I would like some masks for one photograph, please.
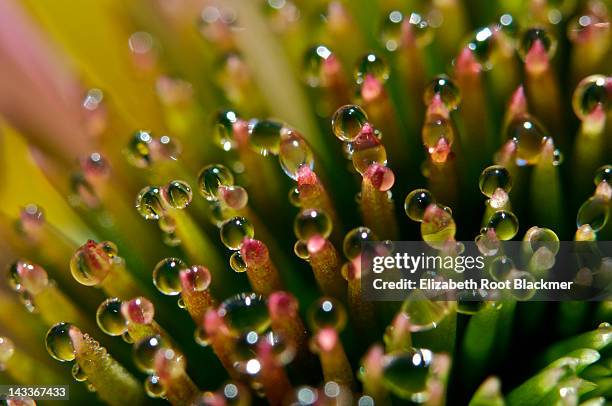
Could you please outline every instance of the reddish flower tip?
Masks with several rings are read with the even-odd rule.
[[[364,178],[368,179],[377,190],[381,191],[385,191],[389,190],[393,186],[395,179],[395,175],[391,169],[379,164],[375,163],[370,165],[364,174]]]

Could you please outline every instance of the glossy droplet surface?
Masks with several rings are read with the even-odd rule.
[[[301,241],[307,241],[312,237],[318,235],[324,238],[328,238],[332,230],[331,220],[323,211],[315,209],[307,209],[300,212],[296,217],[294,223],[294,233]]]
[[[276,155],[279,153],[281,135],[281,131],[283,128],[283,124],[277,121],[269,120],[253,120],[249,125],[249,142],[252,149],[257,152],[263,155],[271,154]]]
[[[536,27],[528,29],[523,33],[519,44],[518,53],[524,62],[528,53],[537,40],[542,44],[542,46],[550,59],[555,53],[557,44],[555,38],[543,28]]]
[[[113,336],[121,336],[127,329],[127,322],[121,312],[122,301],[117,298],[109,298],[100,304],[96,313],[96,320],[99,327],[106,334]]]
[[[360,174],[364,174],[372,164],[378,164],[385,166],[387,162],[387,156],[385,148],[369,126],[363,128],[364,130],[351,142],[352,150],[351,159],[354,167]]]
[[[345,237],[343,243],[343,251],[346,257],[350,260],[357,258],[361,253],[363,249],[363,244],[369,242],[376,241],[376,238],[373,233],[369,228],[365,227],[357,227],[348,232]]]
[[[129,321],[129,323],[140,324],[149,324],[153,322],[154,314],[155,313],[154,306],[149,300],[143,297],[138,297],[125,302],[122,304],[121,311],[125,319]]]
[[[211,283],[212,279],[210,272],[206,267],[199,265],[194,265],[184,270],[183,269],[181,276],[185,285],[185,282],[189,287],[195,291],[202,292],[209,288]]]
[[[254,228],[250,221],[244,217],[235,217],[223,223],[220,229],[220,236],[221,240],[226,247],[231,250],[239,250],[245,238],[253,238],[254,234]]]
[[[254,331],[258,333],[262,333],[269,327],[270,321],[267,305],[264,298],[254,293],[242,293],[226,299],[220,306],[218,311],[230,330],[238,334],[244,333],[250,331]]]
[[[299,189],[298,187],[294,187],[289,190],[288,197],[289,201],[292,205],[296,207],[300,207],[301,204],[300,199],[300,194]]]
[[[529,243],[526,248],[532,253],[538,251],[540,248],[544,247],[554,254],[558,253],[560,246],[559,239],[556,233],[552,229],[534,226],[527,231],[523,240],[524,241]]]
[[[173,180],[166,185],[161,191],[161,195],[163,198],[165,203],[169,206],[176,209],[182,209],[186,207],[191,203],[193,195],[192,190],[188,183],[180,180]]]
[[[589,225],[593,231],[597,232],[604,228],[607,223],[609,217],[610,201],[601,196],[593,196],[583,203],[578,211],[576,223],[578,228],[584,225]]]
[[[128,143],[124,152],[129,163],[137,167],[143,168],[149,166],[152,161],[151,150],[153,139],[149,131],[138,130],[134,133]]]
[[[505,256],[501,256],[494,259],[489,266],[489,272],[492,277],[497,281],[503,281],[507,279],[511,271],[515,269],[515,265],[511,258]]]
[[[583,121],[589,114],[593,112],[598,105],[601,105],[604,113],[610,110],[612,103],[612,79],[603,75],[591,75],[580,81],[574,92],[572,100],[572,106],[575,114]]]
[[[485,27],[476,31],[473,38],[469,42],[466,47],[471,50],[478,61],[485,67],[489,63],[494,41],[493,36],[493,31],[489,27]]]
[[[512,187],[512,182],[510,174],[505,167],[498,165],[492,165],[483,170],[479,178],[479,188],[484,195],[491,198],[498,188],[506,192],[510,191]]]
[[[390,52],[396,51],[402,45],[402,26],[404,19],[403,14],[397,10],[393,10],[383,17],[380,27],[379,37],[382,44]]]
[[[355,68],[354,77],[357,84],[362,84],[367,76],[373,77],[381,83],[385,83],[389,77],[389,68],[386,62],[379,56],[373,53],[368,53],[360,59]]]
[[[212,122],[212,131],[214,140],[223,150],[227,151],[231,149],[235,146],[234,133],[234,126],[238,121],[238,116],[236,112],[232,110],[221,110],[214,115]]]
[[[287,130],[282,133],[279,149],[279,160],[281,167],[287,176],[294,180],[298,180],[298,172],[302,166],[307,166],[312,170],[314,167],[314,157],[311,148],[303,138],[292,130]]]
[[[427,379],[429,375],[431,364],[434,356],[432,352],[426,349],[416,349],[409,352],[398,352],[389,354],[384,357],[383,362],[382,382],[388,389],[401,398],[418,400],[418,395],[426,390]]]
[[[233,186],[220,186],[218,190],[219,190],[219,198],[229,207],[235,210],[239,210],[247,206],[248,200],[248,192],[243,187],[239,186],[231,185]]]
[[[548,138],[544,129],[539,122],[529,115],[525,114],[512,121],[508,127],[508,139],[513,140],[516,144],[516,161],[519,166],[526,165],[532,165],[538,162],[544,145]]]
[[[87,376],[85,372],[80,366],[78,363],[75,363],[71,369],[71,373],[76,382],[83,382],[87,380]]]
[[[422,128],[422,140],[424,145],[434,161],[435,162],[445,162],[455,139],[455,130],[450,120],[449,119],[438,114],[432,114],[427,119]]]
[[[427,207],[424,214],[420,229],[423,240],[436,249],[443,249],[447,243],[455,239],[456,225],[451,214],[442,206],[436,204],[432,204]]]
[[[308,320],[312,329],[317,330],[330,327],[339,332],[343,330],[346,324],[347,318],[346,311],[341,303],[330,297],[324,297],[312,304],[308,312]]]
[[[200,194],[208,200],[213,201],[218,199],[219,186],[223,185],[226,186],[231,186],[234,182],[234,178],[230,170],[224,166],[219,164],[213,164],[205,167],[201,170],[198,176],[198,186]]]
[[[154,362],[157,351],[165,346],[163,339],[157,335],[155,336],[147,337],[136,343],[133,348],[133,357],[136,365],[142,372],[151,373],[155,372]]]
[[[448,110],[453,110],[457,108],[461,100],[461,97],[459,89],[455,83],[446,75],[438,75],[433,79],[425,90],[424,97],[424,101],[426,105],[430,104],[436,95],[439,95],[441,100]]]
[[[90,239],[88,242],[76,250],[70,261],[70,268],[72,276],[80,283],[87,286],[93,286],[102,282],[111,270],[114,265],[114,261],[117,256],[117,248],[113,243],[108,241],[97,243]]]
[[[230,257],[230,266],[234,271],[239,273],[244,272],[247,270],[247,265],[242,256],[240,252],[241,251],[235,251]]]
[[[71,361],[75,359],[75,352],[70,335],[70,331],[77,328],[67,322],[61,322],[52,326],[48,331],[46,335],[45,342],[46,348],[49,354],[55,359],[62,362]]]
[[[145,390],[148,396],[154,398],[159,398],[165,395],[166,390],[159,377],[155,375],[150,375],[145,379],[144,386]]]
[[[409,327],[411,332],[426,331],[436,328],[448,314],[450,310],[451,304],[445,301],[432,301],[425,298],[420,298],[417,300],[406,300],[402,305],[401,310],[409,320]]]
[[[177,295],[181,292],[180,272],[186,269],[187,265],[180,259],[176,258],[165,258],[158,262],[153,271],[153,282],[157,289],[162,293],[166,295]]]
[[[0,366],[6,364],[13,355],[15,350],[14,343],[8,337],[4,337],[0,336]]]
[[[425,189],[416,189],[411,192],[406,196],[404,204],[404,209],[407,215],[411,220],[419,222],[423,220],[423,217],[428,206],[435,203],[435,199],[429,190]]]
[[[158,220],[164,215],[165,209],[165,204],[162,195],[162,191],[160,187],[156,186],[147,186],[140,191],[136,200],[136,208],[141,216],[147,220]]]
[[[606,182],[610,184],[612,180],[612,165],[605,165],[599,168],[598,168],[596,172],[594,177],[594,181],[595,185],[599,185],[602,182]]]
[[[361,130],[363,125],[367,123],[368,118],[364,110],[360,107],[356,105],[346,105],[341,107],[333,114],[331,123],[332,125],[332,130],[335,136],[342,141],[349,142],[353,141],[357,137]]]
[[[517,217],[513,213],[503,210],[501,210],[494,213],[489,220],[487,224],[487,228],[492,228],[495,232],[496,235],[499,240],[509,240],[513,238],[516,234],[518,232],[519,224]]]
[[[304,260],[308,260],[310,256],[310,254],[308,250],[308,247],[306,242],[301,240],[298,240],[294,245],[294,253],[300,258]]]
[[[426,19],[422,15],[415,12],[412,12],[407,18],[408,23],[407,27],[410,31],[410,33],[414,39],[417,46],[423,47],[431,43],[433,38],[433,31],[430,25]]]
[[[308,49],[305,53],[303,59],[303,71],[304,79],[309,86],[314,87],[325,86],[325,62],[333,58],[333,54],[329,48],[323,45],[318,45]]]

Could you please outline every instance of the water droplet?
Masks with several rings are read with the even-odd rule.
[[[519,224],[517,217],[512,213],[508,211],[503,210],[499,210],[494,213],[489,220],[486,227],[493,229],[498,239],[504,241],[511,240],[516,234],[518,232]]]
[[[151,151],[153,139],[149,131],[139,130],[133,134],[124,152],[130,164],[141,168],[148,167],[152,162],[152,158]]]
[[[182,146],[176,138],[167,135],[163,135],[157,139],[153,139],[152,150],[152,154],[154,158],[161,158],[166,159],[177,160],[179,157],[182,150]]]
[[[122,303],[120,299],[116,298],[109,298],[100,304],[96,313],[96,320],[99,327],[106,334],[113,336],[118,336],[123,334],[127,329],[127,322],[122,313],[121,312],[121,307]]]
[[[318,235],[324,238],[328,238],[332,230],[332,225],[330,219],[323,211],[315,209],[307,209],[300,212],[296,217],[294,223],[294,233],[301,241],[307,241],[312,237]]]
[[[433,32],[429,24],[425,18],[421,15],[414,12],[409,15],[408,21],[408,26],[410,33],[415,39],[417,46],[423,47],[431,43],[433,36]]]
[[[212,122],[212,128],[214,141],[224,150],[227,151],[235,147],[236,142],[234,138],[234,126],[239,120],[238,114],[232,110],[221,110],[214,115]]]
[[[362,252],[364,243],[376,241],[376,238],[373,233],[369,228],[365,227],[357,227],[348,232],[345,237],[343,243],[343,250],[346,257],[350,260],[357,258]]]
[[[604,113],[610,110],[612,103],[612,79],[603,75],[591,75],[580,81],[575,90],[573,95],[572,102],[573,109],[576,115],[582,120],[586,119],[590,113],[594,111],[597,106],[601,105]]]
[[[600,184],[601,182],[605,182],[610,183],[612,179],[612,165],[605,165],[597,169],[594,179],[594,182],[596,186]]]
[[[173,180],[166,185],[161,191],[161,195],[167,205],[176,209],[183,209],[188,206],[191,202],[192,198],[192,190],[188,183],[180,180]]]
[[[432,352],[426,349],[414,349],[413,351],[407,352],[397,352],[386,355],[383,360],[382,383],[391,391],[396,395],[404,399],[409,399],[421,403],[424,401],[423,396],[426,396],[426,387],[432,361],[434,356]]]
[[[509,172],[505,167],[498,165],[494,165],[488,167],[482,171],[479,180],[479,187],[481,191],[485,196],[492,197],[497,189],[501,189],[507,193],[512,189],[512,180]]]
[[[352,153],[351,157],[354,168],[361,174],[363,175],[372,164],[379,164],[385,166],[387,162],[387,158],[386,149],[375,135],[373,129],[370,125],[365,124],[356,138],[351,142],[352,148]]]
[[[172,247],[176,247],[180,245],[181,245],[182,241],[174,232],[164,232],[162,236],[162,242],[166,245]]]
[[[474,36],[467,45],[468,49],[473,53],[477,60],[483,67],[487,68],[490,63],[490,59],[492,50],[494,44],[494,40],[493,31],[489,27],[485,27],[476,31]]]
[[[131,336],[128,331],[125,331],[121,336],[122,340],[127,343],[129,344],[133,344],[134,342],[133,338]]]
[[[308,320],[311,328],[316,331],[328,327],[332,328],[339,332],[343,330],[346,325],[347,319],[346,311],[341,303],[330,297],[326,297],[318,300],[310,306],[308,313]]]
[[[577,228],[588,224],[593,231],[597,232],[604,228],[607,223],[609,215],[609,207],[610,201],[602,196],[593,196],[583,203],[578,212],[577,217]]]
[[[12,341],[8,337],[4,337],[0,336],[0,365],[5,365],[13,355],[15,350],[15,347]]]
[[[424,101],[426,105],[430,105],[435,95],[439,95],[441,100],[448,110],[455,110],[458,106],[461,100],[461,97],[459,89],[455,83],[446,75],[438,75],[431,81],[424,94]]]
[[[234,271],[239,273],[244,272],[247,270],[247,265],[242,257],[240,251],[235,251],[230,257],[230,266]]]
[[[45,216],[43,208],[35,204],[29,204],[20,209],[19,224],[21,229],[26,235],[30,235],[35,232],[41,229],[41,228],[45,223]]]
[[[195,291],[200,292],[204,291],[208,289],[211,283],[212,279],[210,272],[206,267],[199,265],[194,265],[180,272],[180,276],[182,280],[183,288],[187,287]]]
[[[441,163],[446,161],[448,156],[451,152],[451,148],[455,138],[455,130],[452,123],[449,119],[438,114],[432,114],[427,117],[422,129],[422,141],[433,161]]]
[[[9,283],[13,288],[14,290],[21,291],[25,290],[31,295],[36,295],[45,289],[49,283],[48,274],[42,267],[26,260],[19,260],[10,266],[8,275]]]
[[[389,77],[389,68],[385,61],[380,57],[373,53],[368,53],[360,59],[355,68],[354,77],[357,84],[360,84],[364,83],[366,76],[370,76],[376,79],[381,83],[385,83]]]
[[[47,332],[45,340],[46,348],[49,354],[55,359],[62,362],[71,361],[75,359],[75,352],[70,335],[70,331],[79,330],[74,326],[65,322],[61,322],[52,326]]]
[[[175,219],[171,216],[163,216],[165,217],[161,217],[158,221],[158,225],[160,229],[161,230],[166,233],[173,233],[176,229],[176,223]]]
[[[97,152],[95,152],[88,155],[80,161],[81,169],[86,179],[90,180],[97,179],[102,179],[107,178],[110,173],[111,169],[109,163],[104,156]]]
[[[199,193],[208,200],[211,201],[218,200],[219,186],[231,186],[234,182],[234,178],[230,170],[224,166],[219,164],[215,164],[204,167],[201,171],[198,176]]]
[[[489,266],[489,272],[493,278],[497,281],[503,281],[507,279],[511,271],[515,269],[514,263],[511,259],[504,255],[494,259]]]
[[[379,34],[382,45],[390,52],[396,51],[402,45],[402,28],[404,17],[400,11],[394,10],[384,17],[380,26],[380,34]]]
[[[346,105],[341,107],[333,114],[331,123],[332,125],[332,130],[335,136],[342,141],[347,142],[353,141],[360,134],[363,125],[367,123],[368,118],[364,110],[360,107],[356,105]]]
[[[78,363],[75,363],[72,368],[71,373],[76,382],[83,382],[87,380],[87,376],[85,372],[80,366]]]
[[[265,156],[269,154],[277,155],[279,151],[282,129],[283,131],[283,124],[277,121],[269,120],[252,120],[249,124],[249,143],[253,150]]]
[[[308,49],[305,53],[303,59],[303,72],[305,81],[309,86],[313,87],[326,86],[326,72],[330,71],[330,69],[339,68],[334,56],[329,48],[323,45],[318,45]]]
[[[508,127],[508,139],[513,140],[516,144],[516,158],[518,166],[528,165],[532,165],[538,162],[541,155],[542,148],[549,138],[541,124],[527,113],[512,121]]]
[[[284,129],[282,132],[279,150],[279,161],[282,168],[286,175],[292,179],[297,181],[300,168],[305,165],[309,167],[312,171],[314,167],[314,157],[311,149],[307,142],[298,134],[292,130]]]
[[[522,35],[518,49],[519,56],[525,61],[528,53],[537,40],[541,43],[549,58],[552,58],[556,50],[556,46],[557,44],[555,38],[543,28],[529,28]]]
[[[502,32],[506,33],[509,37],[514,39],[517,35],[519,28],[517,20],[510,14],[506,13],[501,15],[499,19],[499,27],[501,28]]]
[[[219,197],[226,205],[235,210],[243,209],[247,205],[248,201],[248,193],[243,187],[239,186],[220,186],[218,190],[219,190]]]
[[[159,377],[155,375],[149,375],[145,380],[144,387],[146,392],[149,397],[154,398],[160,398],[164,396],[166,392],[166,390]]]
[[[136,366],[142,371],[146,373],[155,373],[155,368],[154,364],[156,352],[164,347],[165,343],[161,337],[157,335],[153,336],[147,337],[134,344],[133,351],[133,355]]]
[[[93,286],[99,284],[108,274],[114,265],[114,261],[117,257],[117,248],[113,243],[108,241],[97,243],[92,240],[90,240],[74,252],[70,262],[70,269],[73,277],[80,283],[87,286]]]
[[[544,247],[554,254],[558,253],[560,246],[559,239],[555,232],[551,229],[534,226],[527,231],[522,241],[529,242],[526,246],[531,253],[533,253]]]
[[[121,310],[122,315],[128,322],[136,324],[150,324],[153,322],[154,314],[154,305],[147,299],[143,297],[138,297],[122,303]]]
[[[420,229],[423,240],[429,245],[437,249],[441,249],[445,248],[447,243],[454,240],[456,229],[456,225],[450,213],[441,206],[436,204],[430,204],[426,209],[424,213]]]
[[[300,207],[301,206],[300,197],[300,193],[298,187],[293,187],[295,188],[290,189],[288,196],[289,201],[292,205],[296,207]]]
[[[306,242],[302,240],[298,240],[294,245],[294,253],[300,258],[307,261],[309,260],[310,254],[308,250],[307,244]]]
[[[204,328],[200,326],[199,326],[195,329],[194,334],[194,339],[197,344],[203,347],[205,347],[209,345],[209,338]]]
[[[225,300],[220,306],[218,311],[220,316],[222,317],[230,330],[237,334],[253,331],[260,333],[264,332],[269,326],[270,322],[267,305],[264,298],[254,293],[241,293]]]
[[[423,298],[419,298],[418,300],[406,300],[402,305],[401,310],[409,320],[408,324],[411,332],[427,331],[436,328],[447,315],[449,313],[451,304],[446,301],[434,301]]]
[[[254,238],[254,228],[250,221],[244,217],[235,217],[223,223],[220,229],[220,234],[221,240],[226,247],[231,250],[239,250],[242,245],[243,240],[246,238]]]
[[[159,220],[165,214],[165,204],[162,196],[162,192],[160,188],[156,186],[147,186],[140,191],[136,200],[136,208],[143,218],[147,220]]]
[[[155,359],[154,361],[156,372],[163,380],[171,381],[175,379],[185,372],[186,362],[184,355],[183,355],[174,349],[170,348],[161,348],[155,355]]]
[[[157,289],[164,295],[178,295],[181,291],[180,272],[186,269],[187,265],[181,260],[177,258],[165,258],[158,262],[153,271],[153,282]]]

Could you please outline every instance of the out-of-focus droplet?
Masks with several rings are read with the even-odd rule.
[[[304,260],[308,260],[310,256],[306,242],[302,240],[298,240],[294,245],[294,253],[300,258]]]
[[[180,275],[182,279],[184,288],[187,286],[194,291],[199,292],[204,291],[208,289],[211,283],[212,279],[210,272],[206,267],[199,265],[194,265],[182,271]]]
[[[484,195],[491,198],[497,190],[500,189],[507,193],[512,189],[512,180],[509,172],[505,167],[498,165],[494,165],[486,168],[482,171],[479,180],[479,188]]]
[[[373,53],[368,53],[360,59],[355,68],[354,77],[357,84],[363,84],[367,76],[369,76],[377,80],[381,83],[385,83],[389,77],[389,68],[386,62],[379,56]]]
[[[356,105],[345,105],[336,110],[332,117],[332,130],[335,136],[342,141],[347,142],[353,141],[360,134],[363,125],[367,123],[368,119],[367,115],[363,109]]]
[[[346,257],[350,260],[356,259],[362,253],[363,249],[363,244],[366,243],[376,241],[376,238],[373,233],[369,228],[365,227],[358,227],[349,231],[346,235],[343,242],[343,250]]]
[[[247,265],[242,256],[240,252],[241,251],[235,251],[230,257],[230,266],[234,271],[239,273],[244,272],[247,270]]]
[[[549,138],[541,124],[531,116],[525,114],[512,121],[508,127],[508,139],[513,140],[516,145],[516,161],[519,166],[532,165],[538,162],[540,158],[543,146]]]
[[[235,210],[243,209],[247,205],[248,201],[248,192],[244,188],[240,186],[233,185],[231,186],[220,186],[218,190],[219,199],[223,201],[227,206]]]
[[[383,17],[380,27],[379,37],[382,44],[388,51],[392,52],[397,50],[402,45],[402,26],[404,19],[403,14],[397,10],[393,10]]]
[[[602,196],[593,196],[583,203],[578,212],[577,217],[577,228],[588,224],[593,231],[597,232],[604,228],[608,220],[610,208],[610,200],[605,198]]]
[[[518,231],[519,225],[517,217],[512,213],[508,211],[503,210],[499,210],[494,213],[489,220],[486,227],[493,229],[498,239],[503,241],[510,240],[515,236]]]
[[[236,333],[241,334],[250,331],[254,331],[257,333],[262,333],[267,330],[270,324],[270,320],[267,305],[264,298],[254,293],[241,293],[225,300],[220,306],[218,311],[230,330]]]
[[[151,147],[152,149],[153,138],[149,131],[139,130],[133,134],[124,151],[129,163],[140,168],[148,167],[152,162]]]
[[[201,170],[198,176],[199,193],[209,201],[214,201],[218,199],[219,186],[231,186],[234,182],[234,178],[230,170],[224,166],[219,164],[213,164],[205,167]]]
[[[311,148],[303,137],[292,130],[284,129],[282,132],[279,150],[279,160],[281,167],[287,176],[294,180],[298,180],[298,174],[301,167],[305,165],[312,169],[314,168],[314,157]]]
[[[117,248],[112,242],[106,241],[98,243],[90,239],[88,242],[76,250],[70,261],[70,268],[72,276],[80,283],[87,286],[91,286],[96,285],[103,281],[114,265],[114,260],[117,259]]]
[[[605,165],[599,168],[598,168],[595,174],[594,178],[594,182],[596,186],[603,182],[610,184],[612,180],[612,165]]]
[[[269,154],[276,155],[280,152],[279,151],[282,130],[284,125],[280,122],[272,120],[252,120],[249,124],[248,128],[249,134],[249,142],[252,149],[257,152],[265,156]]]
[[[12,357],[15,351],[15,347],[13,342],[7,337],[0,336],[0,366],[4,366]]]
[[[431,364],[434,356],[430,350],[424,349],[414,349],[413,351],[405,352],[397,352],[385,355],[383,361],[382,382],[389,390],[399,397],[404,399],[422,402],[427,398],[426,391]]]
[[[81,168],[86,179],[93,181],[93,180],[98,179],[103,179],[107,178],[111,171],[110,164],[104,156],[98,152],[94,152],[84,157],[80,162]]]
[[[312,304],[308,312],[308,320],[311,327],[314,331],[329,327],[330,327],[340,332],[344,329],[347,319],[346,311],[342,304],[334,299],[329,297],[324,297]]]
[[[326,86],[326,65],[329,66],[334,62],[334,56],[330,49],[323,45],[317,45],[310,48],[305,52],[303,59],[303,65],[304,79],[309,86],[313,87]]]
[[[518,52],[521,58],[525,61],[529,52],[537,41],[540,42],[549,58],[552,58],[556,50],[557,42],[555,38],[547,31],[545,29],[536,27],[537,28],[530,28],[523,32],[518,49]]]
[[[78,331],[77,327],[65,322],[61,322],[52,326],[47,332],[45,340],[46,348],[49,354],[55,359],[62,362],[71,361],[75,359],[75,352],[70,335],[73,330]]]
[[[288,194],[288,198],[290,203],[294,206],[297,207],[301,207],[299,187],[294,187],[292,188],[291,188]]]
[[[147,186],[140,191],[136,200],[136,208],[143,218],[147,220],[158,220],[163,217],[166,209],[165,203],[162,194],[161,188],[154,186]]]
[[[404,209],[407,215],[411,220],[419,222],[423,221],[423,217],[428,206],[435,203],[435,199],[429,190],[425,189],[416,189],[411,192],[406,196],[404,204]]]
[[[403,26],[404,24],[403,30],[408,30],[410,35],[414,40],[417,46],[422,48],[428,45],[432,42],[434,33],[429,23],[422,15],[415,12],[412,12],[404,21]]]
[[[146,298],[142,297],[139,297],[123,302],[121,308],[121,312],[123,316],[129,323],[140,324],[149,324],[153,322],[154,314],[155,314],[154,305]]]
[[[497,281],[503,281],[507,279],[511,271],[515,269],[515,265],[511,258],[504,256],[499,256],[492,260],[489,266],[489,272],[493,279]]]
[[[312,237],[318,235],[324,238],[328,238],[332,230],[331,220],[323,211],[315,209],[307,209],[300,212],[296,217],[294,223],[294,233],[301,241],[307,241]]]
[[[455,110],[458,106],[461,100],[461,97],[459,89],[455,83],[446,75],[438,75],[431,81],[424,94],[424,101],[426,105],[430,105],[435,95],[439,95],[441,100],[448,110]]]
[[[430,204],[425,210],[420,229],[423,240],[429,245],[437,249],[443,249],[449,241],[454,240],[456,229],[456,225],[450,213],[441,206],[437,204]]]
[[[601,75],[591,75],[580,81],[574,92],[572,100],[572,105],[574,112],[581,120],[585,120],[599,105],[601,107],[603,115],[608,112],[612,105],[612,78]]]
[[[527,231],[523,239],[523,241],[530,243],[526,246],[532,254],[543,247],[547,249],[552,253],[555,254],[559,251],[560,245],[558,236],[554,231],[548,228],[534,226]]]
[[[155,375],[149,375],[145,380],[144,387],[146,392],[149,397],[156,398],[160,398],[164,396],[166,392],[166,390],[159,377]]]
[[[71,373],[76,382],[84,382],[87,380],[87,376],[85,372],[80,366],[78,363],[75,363],[71,369]]]
[[[451,120],[438,114],[431,114],[427,119],[422,128],[422,141],[433,162],[444,163],[451,152],[451,148],[454,142],[455,136],[455,130],[451,121]]]
[[[99,327],[106,334],[113,336],[121,336],[127,329],[127,322],[122,313],[121,310],[122,301],[117,298],[109,298],[100,304],[96,313],[96,320]]]
[[[153,271],[153,280],[154,284],[159,291],[165,295],[177,295],[181,292],[180,271],[187,269],[187,265],[181,260],[177,258],[165,258],[158,262]]]
[[[154,362],[156,353],[166,345],[160,336],[156,335],[154,336],[147,337],[134,344],[133,351],[133,356],[136,366],[142,371],[150,374],[155,372]]]
[[[178,209],[183,209],[188,206],[191,202],[193,194],[192,195],[192,190],[188,183],[180,180],[173,180],[168,183],[161,191],[161,195],[167,205],[173,208]]]
[[[494,38],[494,32],[489,27],[485,27],[476,31],[473,38],[470,41],[467,46],[474,55],[480,64],[485,68],[489,67],[490,63],[490,58],[493,46]]]
[[[243,240],[246,238],[254,238],[254,228],[250,221],[244,217],[235,217],[228,220],[221,225],[220,232],[221,240],[226,247],[231,250],[239,250],[242,245]]]
[[[212,122],[212,128],[214,140],[223,150],[228,151],[235,147],[236,142],[234,138],[234,125],[238,122],[239,118],[238,114],[232,110],[221,110],[214,115]]]

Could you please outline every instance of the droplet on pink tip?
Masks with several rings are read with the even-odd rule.
[[[449,117],[449,111],[448,109],[442,100],[440,93],[435,93],[431,101],[427,107],[426,115],[429,116],[438,115],[436,116],[441,116],[446,119],[450,118]]]
[[[457,74],[461,75],[476,74],[480,73],[482,69],[481,65],[477,61],[472,51],[468,47],[464,47],[457,58],[455,66]]]
[[[40,266],[36,264],[25,261],[17,261],[16,267],[22,287],[30,294],[34,295],[42,291],[48,284],[48,276],[46,271]]]
[[[243,187],[239,186],[232,185],[228,186],[222,185],[218,187],[218,193],[221,200],[222,200],[230,207],[236,210],[240,210],[246,206],[248,202],[248,193]]]
[[[383,84],[376,78],[373,75],[367,74],[364,79],[363,83],[360,90],[361,95],[364,101],[369,102],[376,100],[380,96],[383,91]]]
[[[528,72],[534,74],[540,74],[547,70],[549,65],[549,58],[546,49],[544,45],[540,39],[536,39],[527,53],[525,57],[525,67]]]
[[[606,112],[602,103],[598,103],[593,109],[585,118],[583,121],[583,128],[585,133],[592,134],[597,134],[602,133],[605,127],[606,119]]]
[[[249,139],[248,130],[248,122],[239,118],[232,126],[233,128],[233,135],[234,139],[238,144],[240,146],[248,146],[248,137]]]
[[[174,379],[184,372],[186,366],[185,357],[172,348],[161,348],[155,353],[154,360],[155,372],[162,380],[167,381]]]
[[[448,158],[451,153],[451,147],[446,138],[442,137],[437,142],[435,147],[427,149],[433,162],[438,163],[442,163],[446,162]]]
[[[369,166],[364,175],[364,178],[366,178],[371,182],[374,187],[380,191],[388,191],[394,185],[395,177],[393,171],[389,168],[376,163]]]
[[[296,315],[298,310],[298,303],[294,296],[289,293],[283,291],[279,291],[271,294],[268,299],[268,308],[272,319],[279,317],[291,317]]]
[[[110,165],[104,156],[98,152],[93,152],[81,160],[81,168],[86,179],[90,180],[105,179],[110,175]]]
[[[516,116],[526,114],[528,109],[527,103],[527,99],[525,93],[523,85],[520,85],[514,92],[511,97],[508,109],[511,112],[512,116]]]
[[[180,277],[183,290],[188,291],[202,291],[206,290],[210,286],[211,280],[211,276],[210,272],[206,267],[199,265],[194,265],[184,270],[180,271]]]
[[[307,241],[307,247],[308,251],[311,255],[317,253],[323,249],[327,242],[327,240],[322,236],[318,234],[313,236]]]
[[[241,251],[240,249],[241,255],[248,267],[255,267],[263,264],[267,261],[269,257],[269,253],[267,248],[265,244],[261,241],[249,238],[245,238],[242,244]]]
[[[517,145],[516,141],[512,140],[508,140],[496,154],[495,157],[495,163],[501,165],[507,165],[513,161],[516,155],[517,151]]]
[[[324,77],[328,77],[327,78],[335,76],[341,72],[341,66],[337,58],[332,54],[330,56],[323,60],[322,65],[322,70]]]
[[[318,183],[318,179],[314,171],[307,165],[302,165],[299,169],[297,178],[298,186],[301,187],[301,186],[314,185]]]
[[[328,352],[334,349],[338,342],[338,334],[334,328],[328,327],[320,329],[315,338],[318,349],[324,352]]]
[[[43,209],[39,206],[35,204],[28,204],[20,210],[20,224],[24,232],[27,234],[38,231],[45,223],[45,217]]]
[[[501,188],[497,188],[493,194],[490,199],[490,206],[493,208],[498,209],[504,207],[507,203],[509,198],[508,194],[505,190]]]
[[[147,299],[143,297],[138,297],[126,302],[122,303],[121,310],[123,315],[129,322],[137,324],[149,324],[153,321],[154,313],[154,305]]]

